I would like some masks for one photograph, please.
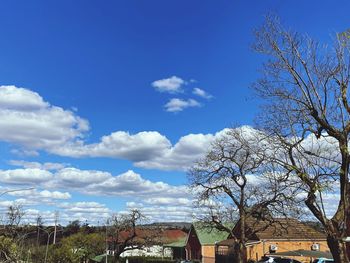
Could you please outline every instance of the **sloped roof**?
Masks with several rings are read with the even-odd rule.
[[[167,229],[169,230],[164,230],[162,233],[163,243],[178,242],[180,241],[185,242],[187,235],[187,233],[179,229]]]
[[[150,240],[154,242],[155,243],[159,243],[164,244],[176,242],[180,240],[185,240],[187,236],[187,233],[179,229],[164,229],[166,230],[158,229],[154,229],[136,228],[136,235],[137,235],[133,242],[141,244],[145,242],[146,240]],[[121,231],[119,234],[119,238],[118,242],[122,242],[126,239],[132,234],[131,231]],[[115,241],[115,236],[111,236],[106,240],[111,241]]]
[[[303,223],[295,219],[289,218],[275,218],[272,222],[268,221],[258,220],[250,218],[246,220],[246,234],[249,239],[264,240],[289,239],[300,240],[304,239],[311,240],[326,240],[326,235]],[[239,228],[240,220],[235,227],[235,232]],[[253,235],[252,233],[256,231]]]
[[[213,245],[217,242],[219,242],[228,238],[229,234],[229,233],[225,231],[221,231],[217,229],[199,222],[193,223],[193,227],[196,233],[198,238],[201,245]],[[232,229],[233,225],[233,224],[226,224],[225,226]]]

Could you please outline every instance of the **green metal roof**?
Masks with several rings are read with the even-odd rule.
[[[219,242],[228,238],[229,234],[228,232],[224,231],[220,231],[217,229],[199,222],[193,224],[193,226],[198,237],[199,241],[201,245],[213,245],[217,242]],[[225,224],[225,226],[231,229],[232,229],[234,224],[227,223],[229,224]]]

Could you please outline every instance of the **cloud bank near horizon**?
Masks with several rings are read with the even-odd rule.
[[[131,170],[125,172],[117,175],[113,175],[109,172],[97,170],[83,170],[72,167],[66,167],[55,170],[48,170],[51,166],[45,169],[44,163],[40,168],[25,168],[39,163],[22,162],[23,167],[5,170],[0,170],[0,192],[5,192],[9,190],[36,187],[32,189],[23,190],[12,192],[8,192],[6,201],[3,196],[0,200],[4,213],[6,208],[11,205],[18,204],[24,207],[26,212],[25,219],[33,223],[38,215],[46,215],[51,223],[53,219],[53,211],[59,210],[62,222],[67,223],[73,219],[78,219],[82,221],[88,220],[89,223],[97,224],[98,221],[111,215],[114,211],[105,204],[98,202],[79,202],[71,201],[74,195],[79,194],[94,197],[116,198],[120,200],[127,200],[125,210],[136,208],[142,208],[143,213],[152,221],[160,221],[162,220],[173,221],[181,220],[190,221],[193,215],[193,197],[186,185],[180,185],[176,186],[160,181],[155,182],[150,180],[145,179],[139,174]],[[39,206],[51,207],[50,209],[44,210],[35,209]],[[20,160],[13,165],[19,166]]]

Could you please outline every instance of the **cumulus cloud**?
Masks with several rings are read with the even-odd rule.
[[[25,153],[38,154],[37,150],[43,150],[47,152],[63,156],[80,158],[85,157],[109,157],[130,160],[140,167],[180,170],[191,165],[197,155],[193,155],[193,151],[205,152],[208,144],[204,142],[200,142],[202,135],[187,135],[181,138],[175,146],[163,135],[156,131],[144,131],[134,134],[124,131],[117,131],[102,137],[99,142],[87,144],[83,141],[84,133],[89,130],[88,122],[70,111],[54,106],[47,102],[37,93],[26,89],[13,86],[0,86],[0,140],[10,142],[20,147],[12,151],[18,154]],[[59,170],[67,164],[46,163],[42,164],[20,160],[16,161],[12,160],[10,164],[27,168],[35,168],[43,170]],[[167,109],[174,112],[179,111],[187,107],[195,107],[200,105],[196,100],[189,100],[173,99],[168,104]],[[183,83],[174,76],[169,83]],[[155,83],[155,85],[161,86],[169,81]],[[210,138],[210,135],[205,137]]]
[[[22,197],[24,198],[37,200],[41,202],[42,202],[43,199],[70,199],[71,197],[70,193],[66,192],[54,191],[50,191],[46,190],[38,191],[35,189],[31,189],[29,190],[17,191],[13,192],[9,192],[9,195]]]
[[[163,154],[162,150],[169,148],[171,145],[170,141],[164,136],[155,131],[146,131],[133,134],[129,134],[128,132],[118,131],[102,137],[100,143],[86,145],[82,144],[73,144],[65,145],[61,147],[58,147],[53,151],[57,154],[65,156],[80,157],[109,157],[125,159],[133,161],[137,161],[146,159],[150,159]]]
[[[73,157],[107,157],[125,159],[132,161],[135,166],[149,169],[172,170],[185,170],[194,164],[193,163],[204,155],[207,151],[212,141],[220,136],[228,130],[224,129],[214,134],[189,134],[182,137],[174,145],[163,135],[154,131],[131,134],[120,131],[107,136],[103,136],[99,143],[85,145],[83,144],[75,144],[65,145],[55,149],[55,153],[59,155]]]
[[[182,86],[186,83],[184,80],[178,77],[174,76],[171,77],[154,81],[151,85],[158,91],[161,92],[171,93],[172,94],[179,93],[183,92]]]
[[[207,151],[212,141],[223,134],[227,130],[225,129],[214,134],[189,134],[180,138],[178,142],[174,145],[163,135],[157,132],[142,132],[134,134],[130,134],[122,131],[113,133],[111,135],[102,137],[100,143],[84,145],[85,144],[78,144],[65,145],[55,149],[55,153],[59,155],[73,157],[107,157],[125,159],[132,161],[135,166],[149,169],[172,170],[185,170],[194,164],[193,163],[204,155]]]
[[[72,112],[50,104],[44,101],[42,97],[37,93],[30,90],[13,86],[0,86],[0,140],[13,143],[29,150],[44,149],[49,150],[54,147],[82,137],[84,132],[89,131],[89,125],[87,120],[81,118]]]
[[[35,168],[29,168],[27,169],[22,169],[4,170],[0,170],[0,182],[6,183],[9,184],[23,184],[21,185],[29,184],[33,184],[42,183],[51,180],[53,177],[52,173],[48,171]]]
[[[112,211],[103,204],[95,202],[63,202],[65,203],[58,204],[55,208],[55,210],[40,210],[32,208],[24,208],[24,221],[30,224],[35,224],[37,219],[39,215],[41,216],[45,225],[53,225],[55,221],[57,214],[58,216],[58,223],[61,225],[66,225],[74,220],[78,220],[81,222],[85,222],[96,225],[104,224],[109,216],[112,214]]]
[[[127,196],[132,196],[136,198],[144,198],[165,197],[163,196],[170,197],[179,198],[187,195],[188,197],[189,194],[186,186],[172,186],[166,183],[162,182],[153,182],[149,180],[142,178],[140,174],[138,174],[131,170],[128,171],[117,176],[113,176],[106,180],[100,183],[94,184],[89,185],[86,189],[87,192],[97,195]]]
[[[200,107],[201,105],[199,102],[193,99],[188,99],[188,100],[177,98],[172,98],[166,103],[164,107],[165,107],[166,111],[171,112],[178,112],[182,111],[187,108],[192,107]]]
[[[81,170],[74,168],[65,168],[61,170],[59,170],[55,175],[55,179],[60,182],[58,183],[63,185],[66,187],[83,187],[90,184],[99,183],[104,181],[111,177],[111,174],[107,172],[98,171],[94,170]]]
[[[144,178],[140,175],[130,170],[118,175],[113,175],[107,172],[91,170],[80,170],[76,168],[68,167],[52,173],[52,177],[49,182],[40,182],[34,177],[32,182],[37,182],[35,187],[40,188],[47,187],[55,190],[41,190],[33,189],[14,192],[8,194],[19,198],[13,201],[1,201],[5,207],[15,203],[23,205],[25,208],[30,210],[34,206],[43,205],[49,205],[54,210],[59,210],[60,214],[61,222],[66,222],[78,219],[82,221],[87,220],[95,223],[102,218],[106,218],[113,212],[106,205],[96,202],[63,202],[61,201],[73,198],[69,192],[62,192],[54,189],[62,188],[87,195],[118,197],[129,200],[127,208],[138,207],[148,215],[150,220],[155,221],[159,219],[173,221],[183,216],[183,220],[187,220],[192,215],[192,196],[187,186],[182,185],[178,186],[174,186],[163,182],[155,182]],[[26,215],[29,220],[33,220],[38,215],[32,210],[30,215]],[[21,182],[21,178],[17,177],[12,179],[11,183],[17,183]],[[47,212],[46,215],[51,219],[51,214]],[[31,181],[27,178],[26,182],[30,185]],[[152,211],[159,211],[159,213],[153,213]],[[7,173],[11,173],[10,169]]]
[[[0,181],[6,184],[10,185],[14,184],[31,185],[35,184],[37,188],[54,189],[55,191],[44,190],[40,192],[33,189],[13,192],[11,195],[15,196],[32,198],[31,197],[43,198],[45,197],[53,199],[68,199],[72,196],[67,192],[59,192],[55,190],[58,189],[73,190],[85,194],[100,196],[111,196],[141,198],[188,198],[189,192],[186,186],[173,186],[163,182],[155,182],[145,179],[139,174],[131,170],[125,172],[118,175],[113,175],[109,172],[94,170],[82,170],[71,167],[67,167],[52,173],[48,171],[28,168],[26,169],[17,169],[0,171]]]
[[[163,197],[159,197],[157,198],[149,198],[145,200],[144,199],[145,204],[160,206],[164,206],[165,205],[170,206],[168,205],[177,206],[191,206],[192,204],[191,200],[187,198],[179,198]]]
[[[227,128],[214,134],[191,134],[181,137],[177,143],[166,151],[165,154],[155,158],[137,162],[134,164],[139,167],[151,169],[168,170],[186,170],[192,166],[193,166],[194,162],[198,160],[203,157],[209,149],[210,146],[213,141],[223,135],[227,130]]]
[[[58,163],[46,162],[47,163],[32,162],[21,160],[10,160],[9,163],[10,164],[14,166],[19,166],[25,168],[34,168],[46,170],[56,170],[63,169],[67,164]]]
[[[35,157],[39,156],[39,152],[35,150],[26,149],[20,148],[21,149],[16,148],[15,149],[11,149],[11,151],[10,152],[15,155],[23,157]]]
[[[193,94],[206,99],[210,99],[214,97],[213,96],[202,89],[198,88],[194,88],[192,92]]]
[[[144,206],[140,206],[134,203],[129,203],[128,206],[129,209],[136,209],[134,208],[140,209],[144,215],[152,221],[157,222],[192,222],[196,213],[197,209],[196,209],[191,205],[187,206],[187,205],[178,206],[174,205]]]
[[[90,212],[99,213],[108,213],[111,211],[105,206],[107,205],[96,202],[64,202],[64,203],[57,204],[59,208],[63,208],[66,212],[83,213],[92,213]]]
[[[49,107],[49,104],[43,100],[41,96],[37,93],[23,88],[18,88],[14,86],[0,86],[0,105],[1,109],[4,109],[20,111],[31,111],[38,110]]]

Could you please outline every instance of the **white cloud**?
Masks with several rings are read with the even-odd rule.
[[[183,100],[185,99],[175,98],[171,98],[168,103],[166,103],[164,107],[165,107],[166,111],[171,112],[178,112],[182,111],[187,108],[192,107],[200,107],[201,105],[199,102],[193,99]]]
[[[202,89],[198,88],[194,88],[192,92],[193,94],[206,99],[210,99],[214,97],[213,96]]]
[[[212,141],[226,131],[225,129],[215,134],[189,134],[180,138],[178,142],[173,146],[169,140],[163,135],[154,131],[142,132],[134,134],[130,134],[122,131],[112,133],[111,135],[102,137],[100,143],[86,145],[82,144],[72,144],[63,146],[55,149],[55,153],[63,156],[78,157],[106,157],[126,159],[134,162],[135,166],[144,168],[166,170],[185,170],[193,165],[194,161],[202,157],[207,151]]]
[[[178,170],[190,166],[199,155],[192,155],[193,151],[205,152],[208,144],[199,142],[202,135],[189,135],[182,137],[178,143],[173,147],[170,141],[163,135],[156,131],[144,131],[134,134],[123,131],[117,131],[102,137],[100,142],[87,144],[81,139],[89,129],[88,122],[82,119],[73,112],[51,105],[42,98],[39,94],[29,90],[12,86],[0,86],[1,97],[0,102],[0,141],[6,141],[21,147],[12,151],[17,153],[25,153],[38,154],[37,150],[44,150],[49,153],[70,157],[107,157],[125,159],[134,162],[137,166],[148,168],[173,169]],[[26,168],[35,168],[45,170],[60,170],[65,164],[31,162],[17,160],[9,162],[14,165]],[[187,100],[173,99],[168,105],[168,110],[176,112],[188,107],[195,107],[200,105],[196,100]],[[175,76],[169,79],[175,80]],[[177,84],[182,82],[177,80]]]
[[[39,156],[39,152],[35,150],[23,149],[23,148],[21,149],[11,149],[11,151],[10,152],[15,155],[22,157],[35,157]]]
[[[31,150],[44,149],[50,151],[50,149],[76,139],[83,136],[83,133],[89,130],[89,125],[87,121],[74,114],[73,112],[51,105],[42,98],[38,93],[22,88],[18,88],[14,86],[0,86],[0,140],[16,144],[23,147],[24,151]]]
[[[23,197],[27,199],[33,200],[37,200],[38,202],[42,202],[44,198],[45,199],[47,200],[50,199],[70,199],[71,197],[70,193],[66,192],[54,191],[50,191],[46,190],[38,191],[36,189],[32,189],[30,190],[26,190],[11,192],[8,193],[9,195]]]
[[[8,110],[23,111],[21,112],[28,111],[33,111],[38,110],[49,107],[49,104],[43,100],[41,96],[37,93],[23,88],[18,88],[14,86],[0,86],[0,108],[4,110]]]
[[[135,166],[151,169],[168,170],[186,170],[195,164],[193,163],[203,157],[209,149],[210,146],[213,141],[223,135],[228,129],[224,129],[214,134],[191,134],[181,137],[177,143],[172,147],[170,148],[162,155],[152,159],[142,160],[144,161],[135,162]]]
[[[111,211],[105,206],[107,205],[96,202],[64,202],[66,203],[62,203],[58,204],[58,207],[63,209],[67,212],[80,213],[92,213],[90,212],[99,213],[108,213]]]
[[[29,184],[33,184],[42,183],[52,179],[53,177],[52,173],[48,171],[35,168],[30,168],[26,169],[22,169],[4,170],[0,170],[0,182],[11,184],[23,184],[21,185]]]
[[[25,214],[23,218],[26,223],[35,224],[36,220],[39,215],[41,216],[45,225],[53,225],[55,221],[56,213],[58,210],[58,223],[61,225],[65,225],[75,220],[79,220],[81,222],[87,222],[90,224],[98,225],[103,224],[106,220],[111,214],[111,210],[104,205],[96,202],[72,202],[70,203],[66,202],[57,205],[54,209],[44,211],[36,209],[30,208],[24,209]]]
[[[35,184],[36,188],[45,188],[45,190],[40,191],[33,189],[19,191],[8,193],[13,196],[24,197],[33,200],[39,200],[43,198],[52,199],[68,199],[72,196],[67,192],[59,192],[58,189],[72,190],[84,194],[99,196],[110,196],[127,197],[157,200],[157,198],[180,198],[189,198],[190,194],[186,186],[173,186],[163,182],[155,182],[142,178],[140,174],[135,173],[134,171],[130,170],[118,175],[113,175],[107,172],[92,170],[82,170],[70,167],[62,169],[53,173],[43,170],[27,168],[28,169],[19,169],[0,171],[0,181],[9,185],[18,184],[31,186]],[[5,191],[11,189],[3,188]],[[54,191],[47,190],[52,188]]]
[[[74,168],[65,168],[59,171],[55,174],[55,178],[58,182],[59,180],[59,184],[63,185],[66,187],[85,187],[86,185],[103,182],[111,177],[111,174],[107,172],[98,171],[92,170],[81,170]]]
[[[70,199],[71,197],[71,196],[68,192],[64,192],[54,191],[51,192],[47,190],[42,190],[44,191],[39,192],[39,195],[44,198],[61,199]]]
[[[140,174],[138,174],[130,170],[126,172],[117,176],[110,177],[110,178],[100,183],[90,185],[86,187],[86,192],[91,194],[98,195],[122,196],[126,197],[128,196],[132,196],[135,198],[151,198],[162,197],[179,198],[184,197],[189,195],[189,192],[186,186],[172,186],[166,183],[162,182],[153,182],[149,180],[143,179]]]
[[[82,144],[75,144],[63,145],[62,147],[58,147],[53,151],[57,154],[62,156],[77,157],[108,157],[124,159],[136,162],[144,160],[151,159],[164,154],[165,151],[171,147],[170,141],[164,136],[154,131],[147,131],[134,134],[129,134],[128,132],[118,131],[107,136],[103,136],[100,142],[98,143],[86,145]]]
[[[60,155],[74,157],[106,157],[126,159],[132,161],[136,166],[150,169],[173,170],[184,170],[192,166],[194,162],[205,154],[214,138],[224,132],[222,131],[214,135],[212,134],[191,134],[181,137],[177,143],[173,146],[167,138],[157,132],[142,132],[135,134],[131,134],[124,132],[116,132],[108,136],[101,137],[101,143],[85,145],[81,144],[66,145],[55,149],[55,153]]]
[[[172,77],[164,79],[154,81],[151,85],[158,91],[163,92],[171,93],[172,94],[179,93],[183,92],[182,85],[184,85],[186,82],[182,79],[178,77],[174,76],[172,76]]]
[[[179,198],[163,197],[160,197],[156,198],[150,198],[143,201],[147,204],[159,206],[163,206],[165,205],[170,206],[168,205],[177,206],[191,206],[192,204],[191,200],[187,198]]]
[[[47,163],[32,162],[21,160],[10,160],[9,163],[10,164],[14,166],[19,166],[25,168],[34,168],[46,170],[59,170],[64,168],[68,164],[57,163],[45,162]]]
[[[148,216],[151,221],[175,221],[179,219],[188,220],[192,215],[192,196],[187,186],[183,185],[175,186],[162,182],[156,182],[145,179],[140,175],[131,170],[115,176],[107,172],[100,171],[82,170],[74,168],[64,168],[60,171],[55,172],[49,182],[38,182],[34,176],[33,180],[38,188],[47,187],[54,190],[43,190],[39,191],[35,189],[9,193],[9,195],[19,197],[14,201],[3,201],[4,208],[14,203],[20,203],[26,208],[32,209],[32,207],[45,204],[50,206],[52,210],[60,210],[60,223],[66,223],[75,219],[97,223],[97,221],[103,222],[113,212],[106,205],[96,202],[61,202],[61,200],[73,198],[70,193],[57,191],[58,188],[70,189],[83,194],[98,196],[104,196],[117,197],[129,200],[126,204],[128,208],[138,208]],[[46,212],[42,214],[46,223],[52,222],[53,216],[53,212]],[[38,211],[31,211],[30,215],[26,215],[27,220],[33,222],[38,214]],[[16,177],[10,183],[16,183],[21,182],[21,178]],[[29,185],[32,183],[27,177],[26,181]],[[11,170],[6,172],[10,174]]]

